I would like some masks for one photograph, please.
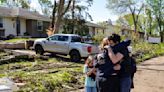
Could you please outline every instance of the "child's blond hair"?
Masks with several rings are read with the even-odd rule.
[[[101,51],[104,47],[104,46],[108,45],[108,38],[106,37],[104,38],[103,39],[100,45],[100,49]]]
[[[89,65],[92,61],[93,63],[94,58],[93,60],[93,56],[89,55],[86,61],[85,62],[86,65]]]

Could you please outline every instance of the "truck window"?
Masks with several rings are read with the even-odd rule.
[[[49,40],[56,41],[58,40],[58,36],[57,35],[49,37]]]
[[[81,37],[77,36],[72,36],[71,42],[82,42]]]
[[[68,36],[58,36],[58,41],[68,41]]]

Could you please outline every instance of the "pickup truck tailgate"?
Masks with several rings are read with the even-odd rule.
[[[91,54],[95,54],[99,53],[99,49],[98,45],[92,45],[92,47]]]

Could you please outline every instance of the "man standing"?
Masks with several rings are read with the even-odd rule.
[[[112,62],[115,64],[119,62],[119,63],[121,66],[121,68],[119,72],[120,84],[120,92],[130,92],[131,86],[131,61],[129,55],[128,48],[125,46],[119,46],[120,42],[120,40],[121,40],[119,35],[115,34],[111,34],[113,35],[108,38],[110,46],[109,48],[108,46],[108,54]]]

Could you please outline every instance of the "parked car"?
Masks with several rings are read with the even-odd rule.
[[[87,58],[89,54],[94,54],[98,53],[98,46],[89,44],[83,43],[81,39],[82,39],[79,35],[71,34],[55,34],[47,38],[43,39],[38,39],[34,41],[34,43],[33,47],[35,51],[37,54],[41,54],[41,55],[45,53],[43,52],[51,52],[63,55],[70,55],[71,61],[76,62],[80,61],[83,58]]]

